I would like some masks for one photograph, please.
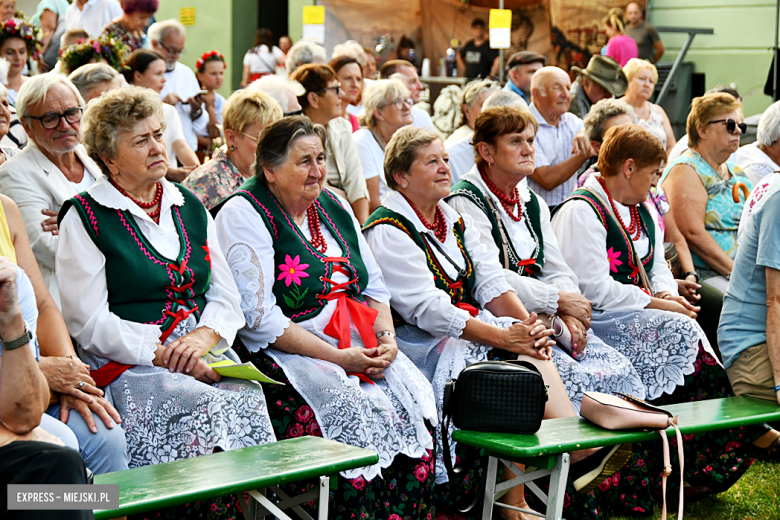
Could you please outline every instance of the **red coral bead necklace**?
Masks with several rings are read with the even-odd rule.
[[[414,211],[417,216],[426,228],[433,231],[437,239],[442,243],[444,243],[447,237],[447,226],[445,218],[441,209],[438,205],[436,207],[434,221],[432,224],[427,221],[424,216],[420,213],[412,202],[404,195],[404,197]]]
[[[638,207],[638,205],[631,206],[629,207],[630,217],[630,225],[626,226],[621,217],[616,207],[613,199],[607,187],[605,182],[601,176],[598,176],[597,178],[608,197],[614,213],[620,224],[631,237],[632,241],[637,241],[641,235],[641,222]]]
[[[485,173],[481,167],[479,170],[482,179],[488,188],[499,200],[507,213],[513,221],[518,222],[522,220],[523,216],[523,208],[520,200],[519,189],[515,186],[513,197],[509,197],[498,189],[496,185],[492,181]],[[517,206],[517,215],[514,214],[514,207]]]
[[[312,239],[310,241],[312,246],[323,254],[327,251],[328,246],[321,231],[320,220],[319,216],[314,203],[312,203],[307,209],[308,224]]]
[[[114,187],[123,195],[128,198],[141,208],[145,210],[148,216],[158,225],[161,212],[161,202],[163,191],[163,187],[161,182],[156,182],[156,190],[155,197],[152,202],[143,202],[132,197],[111,178],[109,180]],[[155,207],[157,206],[156,210],[149,212],[147,210]]]

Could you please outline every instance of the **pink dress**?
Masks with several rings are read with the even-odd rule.
[[[631,37],[627,35],[619,35],[610,39],[607,44],[605,54],[613,58],[619,63],[621,67],[625,66],[629,59],[638,57],[638,48],[635,40]]]

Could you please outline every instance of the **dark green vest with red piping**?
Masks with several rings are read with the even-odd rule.
[[[324,188],[314,203],[320,218],[321,225],[325,226],[336,239],[342,249],[342,257],[331,259],[313,247],[275,196],[253,176],[243,184],[240,189],[213,209],[211,213],[216,214],[226,202],[235,197],[241,197],[247,200],[261,217],[274,242],[275,265],[278,270],[272,290],[276,298],[276,303],[287,317],[294,322],[301,322],[317,316],[328,302],[324,297],[334,291],[344,291],[350,299],[365,304],[364,292],[370,279],[361,255],[357,231],[351,216],[332,193]],[[334,270],[339,271],[354,282],[344,287],[337,287],[328,281],[333,277]]]
[[[476,282],[473,264],[470,256],[464,245],[464,236],[465,228],[462,218],[458,219],[453,228],[454,234],[466,265],[463,274],[459,274],[457,279],[450,278],[434,253],[431,244],[419,232],[414,224],[401,214],[381,205],[368,219],[363,229],[366,230],[378,225],[389,225],[397,228],[406,233],[425,254],[427,259],[427,265],[433,276],[436,287],[449,295],[452,305],[467,304],[479,309],[479,305],[473,297],[473,289]],[[452,241],[452,236],[448,234],[447,239]]]
[[[534,276],[540,274],[544,266],[544,244],[541,223],[541,215],[540,204],[537,196],[529,190],[531,196],[529,201],[523,204],[524,210],[524,217],[523,222],[536,244],[533,252],[529,259],[522,259],[516,252],[507,229],[507,253],[509,269],[523,276]],[[501,236],[499,228],[499,217],[492,210],[490,204],[482,190],[467,180],[461,180],[452,187],[451,195],[447,197],[448,201],[454,197],[463,197],[476,206],[484,213],[491,223],[491,232],[494,241],[499,250],[499,263],[504,267],[504,259]],[[494,205],[498,211],[498,206]]]
[[[198,320],[206,302],[205,295],[210,285],[211,267],[207,238],[208,217],[202,203],[188,190],[178,185],[173,186],[182,193],[185,203],[180,206],[173,205],[170,209],[180,242],[180,251],[177,259],[166,258],[155,249],[140,230],[130,211],[109,208],[100,204],[85,191],[63,203],[59,215],[60,222],[72,207],[76,210],[89,236],[104,256],[109,310],[124,320],[160,326],[161,331],[166,331],[186,313],[188,308]]]
[[[638,268],[635,263],[634,246],[632,239],[620,223],[614,219],[596,196],[586,189],[578,189],[555,210],[574,200],[584,200],[593,210],[607,233],[606,245],[611,277],[621,283],[629,285],[642,286]],[[649,245],[648,254],[641,261],[647,273],[652,270],[654,262],[655,234],[656,230],[654,221],[645,204],[639,204],[638,208],[643,231],[649,238]]]

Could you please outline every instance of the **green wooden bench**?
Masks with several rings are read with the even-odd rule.
[[[328,509],[329,476],[339,472],[378,463],[378,456],[375,452],[316,437],[302,437],[273,443],[95,476],[94,483],[104,485],[119,485],[119,509],[94,511],[96,520],[109,519],[226,495],[239,494],[241,502],[245,491],[257,502],[248,507],[242,502],[244,514],[257,508],[260,517],[270,514],[285,520],[290,520],[283,510],[292,509],[304,518],[310,519],[299,504],[319,497],[318,520],[326,520]],[[283,484],[320,477],[319,488],[294,497],[287,496],[278,486]],[[273,491],[280,500],[276,505],[265,496],[266,490]]]
[[[518,485],[524,484],[547,505],[546,514],[542,517],[548,520],[560,520],[562,516],[564,495],[570,462],[570,452],[584,449],[645,441],[660,441],[656,432],[636,430],[610,431],[602,428],[580,417],[544,420],[539,431],[533,435],[526,435],[462,431],[454,431],[453,438],[456,442],[484,449],[489,456],[483,514],[483,520],[491,520],[494,505],[524,511],[504,504],[498,501],[508,490]],[[775,402],[744,397],[728,398],[665,406],[671,413],[680,416],[679,428],[684,435],[758,424],[780,419],[780,406]],[[496,483],[499,462],[510,469],[517,477],[506,482]],[[545,494],[533,481],[550,475],[549,493]],[[527,469],[522,473],[513,462],[525,464]],[[674,430],[669,428],[667,435],[674,436]]]

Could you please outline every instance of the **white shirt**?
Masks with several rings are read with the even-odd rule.
[[[449,165],[451,170],[452,180],[452,184],[454,184],[475,167],[475,154],[474,147],[472,143],[473,133],[473,129],[468,135],[458,140],[452,142],[448,140],[445,145],[449,158]]]
[[[385,179],[384,170],[384,152],[369,129],[365,128],[361,128],[352,134],[363,170],[364,176],[366,180],[376,177],[379,177],[379,197],[382,201],[388,190]]]
[[[425,111],[421,109],[416,106],[411,106],[411,112],[413,119],[412,125],[420,128],[424,128],[436,131],[431,116]]]
[[[183,103],[178,103],[175,107],[179,115],[184,136],[187,143],[193,150],[197,150],[198,146],[196,133],[194,128],[196,123],[191,118],[191,106],[185,102],[198,94],[200,90],[200,86],[194,73],[191,69],[177,61],[173,71],[165,73],[166,78],[166,82],[160,95],[163,100],[170,93],[175,93],[182,99]],[[204,109],[200,118],[206,118],[206,123],[208,120],[208,115]]]
[[[59,211],[63,203],[80,192],[86,185],[87,176],[97,179],[104,177],[101,170],[87,155],[85,148],[81,144],[76,147],[75,152],[85,169],[85,179],[78,185],[69,181],[62,172],[43,153],[31,139],[23,150],[12,157],[0,167],[0,192],[11,198],[18,206],[21,211],[32,249],[48,289],[57,304],[60,305],[59,288],[57,281],[55,259],[59,237],[42,229],[41,223],[48,218],[40,212],[44,209]]]
[[[581,293],[592,302],[594,309],[604,311],[636,311],[644,309],[651,301],[650,297],[637,286],[623,284],[610,277],[610,262],[608,258],[606,244],[607,232],[593,209],[587,202],[580,200],[572,200],[558,210],[552,221],[552,228],[557,236],[563,258],[577,276]],[[653,267],[647,274],[654,293],[667,291],[677,295],[678,288],[665,260],[664,235],[656,222]],[[637,253],[641,258],[648,254],[650,243],[648,236],[642,231],[639,239],[633,243]],[[583,186],[598,193],[607,201],[607,196],[598,181],[596,175],[591,175]],[[630,222],[630,211],[628,207],[615,202],[618,213],[624,222]]]
[[[445,145],[449,144],[468,136],[468,137],[472,136],[474,132],[472,128],[468,127],[468,125],[464,124],[454,131],[445,141]]]
[[[180,118],[176,108],[166,103],[162,104],[163,115],[166,121],[166,126],[163,132],[163,137],[166,143],[166,150],[169,163],[172,167],[176,167],[176,156],[173,150],[173,143],[179,140],[185,139]]]
[[[104,256],[91,239],[76,211],[71,209],[62,220],[60,227],[60,241],[57,253],[57,267],[67,275],[60,278],[64,318],[70,333],[85,350],[120,363],[151,366],[161,333],[160,326],[124,320],[109,310]],[[207,304],[202,310],[198,327],[210,327],[231,345],[243,322],[238,294],[229,269],[220,248],[213,219],[203,207],[208,219],[207,237],[212,268],[209,288],[205,295]],[[89,194],[98,202],[106,207],[129,211],[144,236],[162,256],[176,260],[180,251],[180,241],[172,215],[171,207],[184,205],[184,197],[174,185],[162,178],[163,190],[160,224],[156,225],[142,209],[119,193],[104,176],[89,189]],[[144,282],[128,273],[128,284]]]
[[[262,218],[248,201],[242,197],[233,197],[219,212],[216,219],[217,234],[241,296],[241,307],[244,317],[244,327],[239,331],[239,335],[250,350],[254,352],[271,344],[284,333],[290,322],[277,304],[272,288],[276,281],[277,269],[275,262],[275,243]],[[390,295],[384,284],[382,273],[361,233],[359,225],[346,201],[334,195],[343,208],[347,210],[352,218],[360,245],[359,253],[368,271],[369,279],[364,295],[389,306]],[[321,333],[329,322],[338,304],[337,300],[331,300],[315,318],[297,323],[304,329]],[[321,232],[328,246],[326,256],[342,257],[343,253],[339,244],[326,226],[321,224]],[[307,240],[312,241],[307,218],[298,228]],[[348,278],[340,273],[333,273],[332,280],[337,283],[347,282]]]
[[[366,238],[384,274],[386,285],[390,292],[392,306],[405,321],[416,326],[435,337],[460,337],[470,316],[468,312],[452,305],[450,296],[436,287],[433,277],[428,267],[426,255],[404,231],[390,225],[376,225],[365,232]],[[502,294],[512,290],[505,280],[498,259],[481,243],[479,234],[469,231],[475,225],[468,215],[462,216],[466,230],[464,237],[464,246],[471,256],[476,279],[473,297],[483,306]],[[443,244],[435,237],[434,232],[426,228],[400,193],[392,191],[382,200],[382,205],[404,216],[430,241],[435,241],[462,270],[466,263],[452,230],[460,215],[443,201],[438,204],[442,210],[450,232]],[[457,270],[436,248],[431,247],[449,279],[457,279]]]
[[[262,45],[257,48],[255,48],[246,53],[243,59],[243,66],[250,66],[250,74],[261,73],[274,73],[277,66],[284,58],[284,53],[278,47],[273,46],[271,52],[266,45]]]
[[[780,168],[773,160],[760,149],[757,141],[739,148],[731,158],[736,158],[735,163],[742,168],[754,186],[760,183],[766,177],[779,170]]]
[[[528,188],[524,180],[517,185],[524,208],[532,197],[536,197],[540,207],[540,221],[542,234],[544,265],[541,273],[536,277],[522,276],[509,269],[503,269],[504,276],[511,287],[515,290],[528,311],[553,315],[558,309],[559,291],[579,293],[578,281],[576,276],[564,259],[551,225],[549,209],[542,199]],[[536,246],[536,242],[528,229],[525,214],[519,222],[514,221],[506,212],[498,198],[490,192],[481,177],[476,166],[463,178],[481,190],[484,196],[489,197],[499,214],[510,241],[521,259],[526,259],[531,257]],[[450,206],[463,215],[469,215],[480,234],[480,239],[490,253],[501,259],[502,253],[493,239],[491,222],[482,210],[465,197],[458,196],[447,200]]]
[[[567,112],[562,115],[556,128],[548,123],[532,103],[529,109],[531,113],[535,118],[538,124],[538,130],[534,141],[535,149],[535,163],[537,168],[547,166],[554,166],[572,157],[573,140],[578,131],[584,128],[583,121],[573,114]],[[555,206],[561,203],[576,189],[577,177],[576,172],[560,185],[549,191],[543,188],[537,183],[531,179],[527,180],[529,187],[544,199],[548,206]]]
[[[104,27],[114,19],[122,15],[123,13],[121,6],[116,0],[90,0],[84,5],[83,10],[80,10],[75,0],[68,8],[65,13],[65,18],[66,30],[79,29],[83,29],[92,37],[99,36],[102,32]]]

